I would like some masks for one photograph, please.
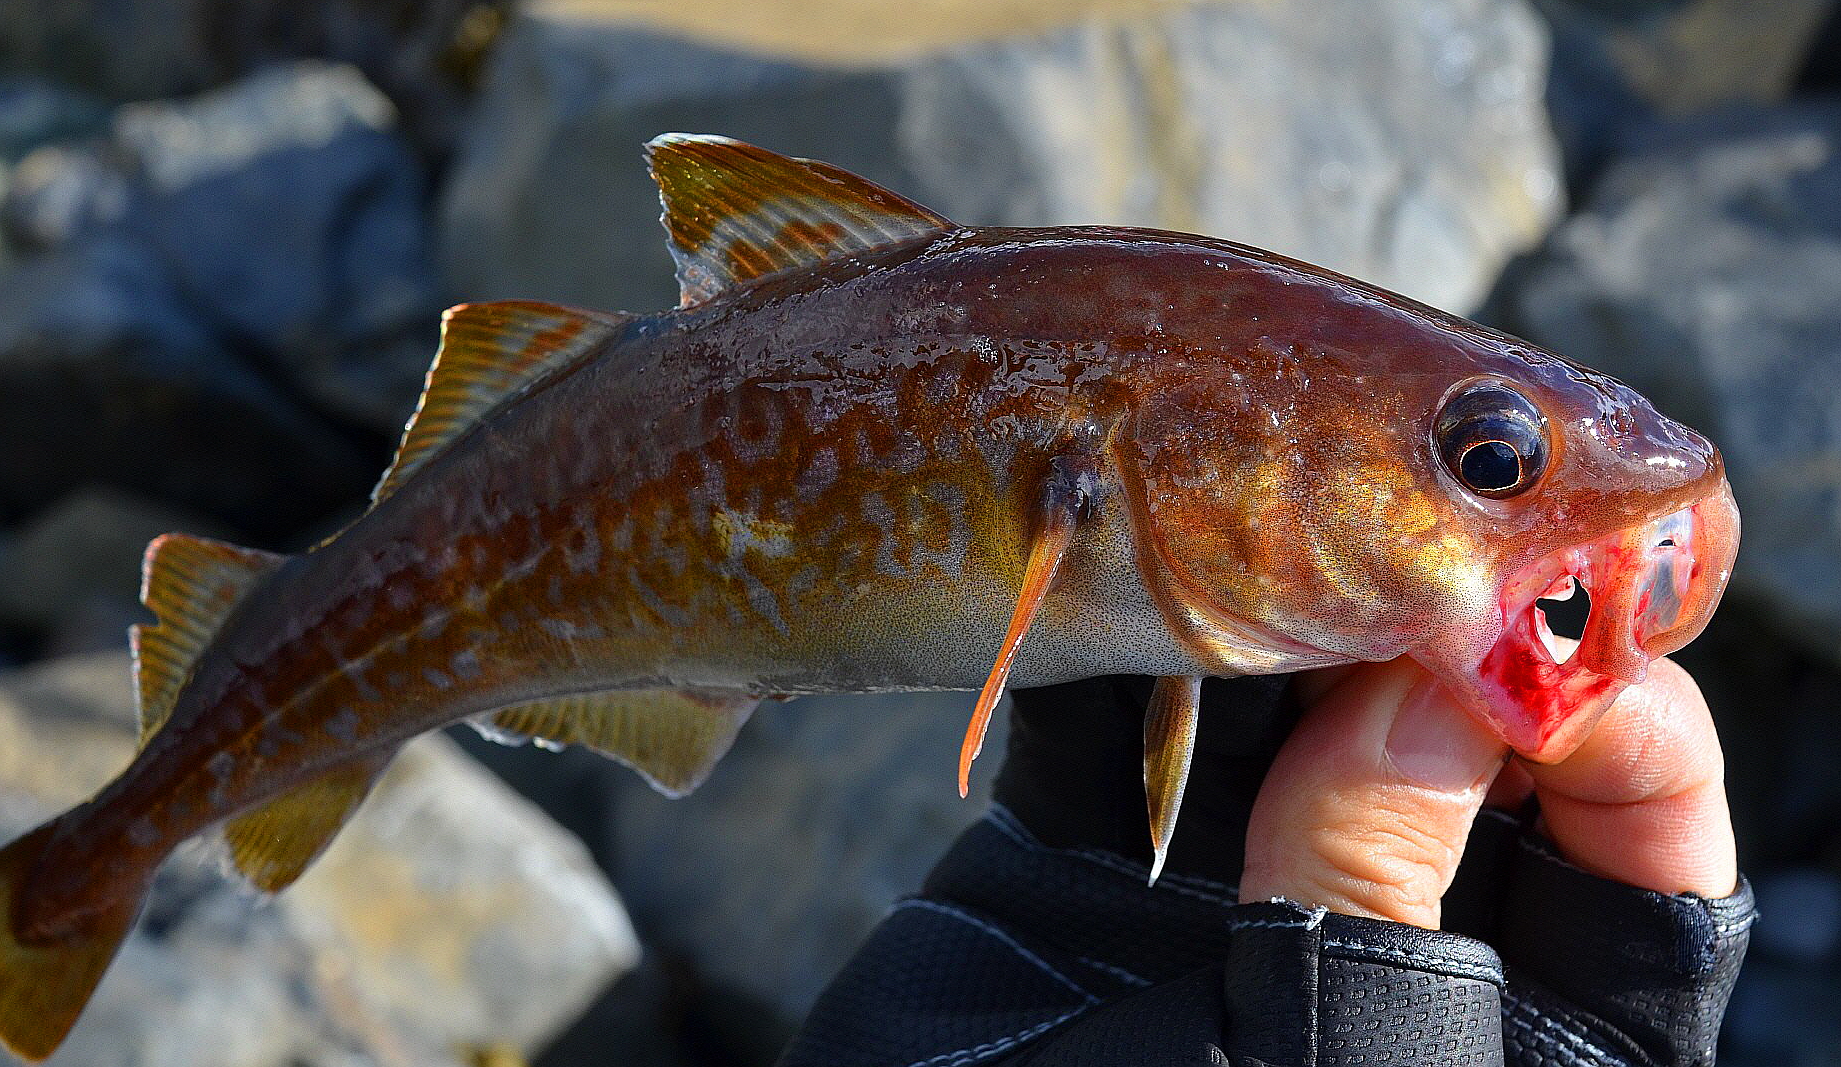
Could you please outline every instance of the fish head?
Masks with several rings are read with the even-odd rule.
[[[1537,761],[1557,761],[1575,749],[1622,689],[1643,679],[1648,663],[1685,645],[1704,628],[1726,585],[1737,548],[1740,522],[1717,449],[1620,382],[1505,336],[1452,319],[1397,314],[1364,345],[1323,339],[1281,346],[1255,363],[1198,364],[1169,390],[1139,405],[1121,458],[1147,582],[1180,606],[1191,629],[1257,670],[1411,655],[1443,682],[1467,709],[1514,750]],[[1553,638],[1539,602],[1564,596],[1585,588],[1591,608],[1581,639],[1569,656]]]
[[[1437,460],[1428,473],[1442,483],[1477,541],[1498,540],[1490,572],[1493,601],[1466,626],[1450,627],[1411,653],[1515,751],[1540,762],[1559,761],[1576,749],[1624,687],[1642,682],[1650,661],[1678,650],[1703,630],[1723,594],[1737,553],[1740,518],[1717,449],[1701,435],[1659,413],[1644,397],[1608,376],[1547,356],[1510,375],[1499,371],[1456,382],[1439,401],[1426,443]],[[1540,602],[1569,597],[1582,588],[1590,599],[1587,622],[1575,648],[1554,641]]]

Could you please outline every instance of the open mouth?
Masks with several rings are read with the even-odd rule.
[[[1500,594],[1503,631],[1478,668],[1487,717],[1509,745],[1524,756],[1544,761],[1559,760],[1576,748],[1623,688],[1643,681],[1649,661],[1679,648],[1700,633],[1724,589],[1736,550],[1738,517],[1728,489],[1722,489],[1689,507],[1596,540],[1558,550],[1530,564],[1511,577]],[[1578,644],[1570,655],[1559,651],[1541,602],[1567,600],[1578,587],[1587,591],[1591,607]]]

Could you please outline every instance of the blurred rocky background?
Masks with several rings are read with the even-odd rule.
[[[1684,659],[1706,685],[1724,730],[1744,867],[1757,882],[1763,915],[1725,1033],[1723,1064],[1800,1066],[1841,1062],[1841,386],[1841,4],[1831,0],[1235,0],[907,0],[896,17],[878,0],[0,0],[0,699],[0,837],[86,794],[129,757],[132,708],[124,644],[146,540],[174,528],[284,551],[311,545],[360,509],[415,399],[445,303],[516,295],[645,312],[676,301],[639,145],[662,130],[717,131],[855,169],[969,224],[1131,223],[1216,233],[1324,264],[1501,326],[1625,378],[1721,444],[1746,518],[1745,549],[1726,608]],[[950,769],[968,700],[939,696],[809,700],[762,710],[706,788],[673,804],[593,755],[491,747],[467,735],[418,743],[318,867],[290,894],[259,904],[224,881],[208,854],[182,856],[161,878],[153,907],[57,1065],[766,1064],[852,946],[981,807],[952,796]]]

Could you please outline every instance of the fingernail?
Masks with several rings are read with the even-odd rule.
[[[1445,792],[1456,793],[1484,787],[1502,763],[1506,746],[1473,721],[1456,703],[1444,688],[1431,678],[1423,678],[1407,692],[1389,730],[1385,747],[1389,760],[1404,779],[1424,787]]]

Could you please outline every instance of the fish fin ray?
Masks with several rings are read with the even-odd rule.
[[[997,658],[979,696],[961,748],[958,770],[958,789],[962,799],[969,794],[969,768],[981,750],[993,710],[1000,699],[1015,658],[1055,580],[1079,522],[1091,515],[1099,486],[1096,444],[1101,442],[1097,429],[1086,425],[1068,437],[1069,451],[1052,456],[1038,514],[1038,526],[1025,567],[1018,598]]]
[[[417,470],[496,407],[560,367],[570,365],[618,335],[629,318],[532,301],[511,300],[457,305],[443,314],[440,343],[415,412],[406,427],[394,459],[372,494],[373,505],[388,497]]]
[[[57,1049],[87,1004],[103,974],[133,926],[145,896],[146,883],[140,883],[105,911],[87,916],[82,929],[42,945],[26,942],[14,927],[15,898],[30,889],[32,871],[51,835],[53,824],[46,824],[0,850],[0,1045],[29,1061],[41,1061]]]
[[[610,756],[633,768],[660,792],[673,797],[684,796],[701,784],[732,744],[738,731],[761,699],[738,690],[656,689],[594,692],[540,700],[503,709],[474,722],[483,734],[500,741],[530,738],[556,745],[579,744]]]
[[[184,534],[166,534],[150,542],[144,557],[141,602],[155,615],[155,625],[136,625],[130,630],[142,745],[166,721],[200,654],[222,626],[224,620],[251,589],[285,560],[284,556]]]
[[[1197,676],[1165,676],[1157,679],[1146,714],[1144,730],[1144,776],[1153,850],[1153,859],[1149,879],[1154,884],[1163,868],[1185,790],[1193,753],[1199,716],[1201,678]]]
[[[279,893],[298,878],[352,816],[396,752],[363,758],[343,765],[228,821],[223,828],[231,865],[257,889],[268,894]]]
[[[1021,590],[997,659],[979,696],[962,745],[958,769],[958,787],[961,798],[969,794],[969,768],[981,750],[993,711],[1001,696],[1016,655],[1052,585],[1072,537],[1078,516],[1073,509],[1050,507],[1046,513],[1043,528],[1037,537],[1026,565]]]
[[[954,229],[953,223],[937,213],[851,173],[822,162],[789,157],[727,138],[708,135],[664,134],[647,144],[647,161],[659,188],[670,249],[676,264],[682,307],[697,305],[732,287],[767,275]]]

